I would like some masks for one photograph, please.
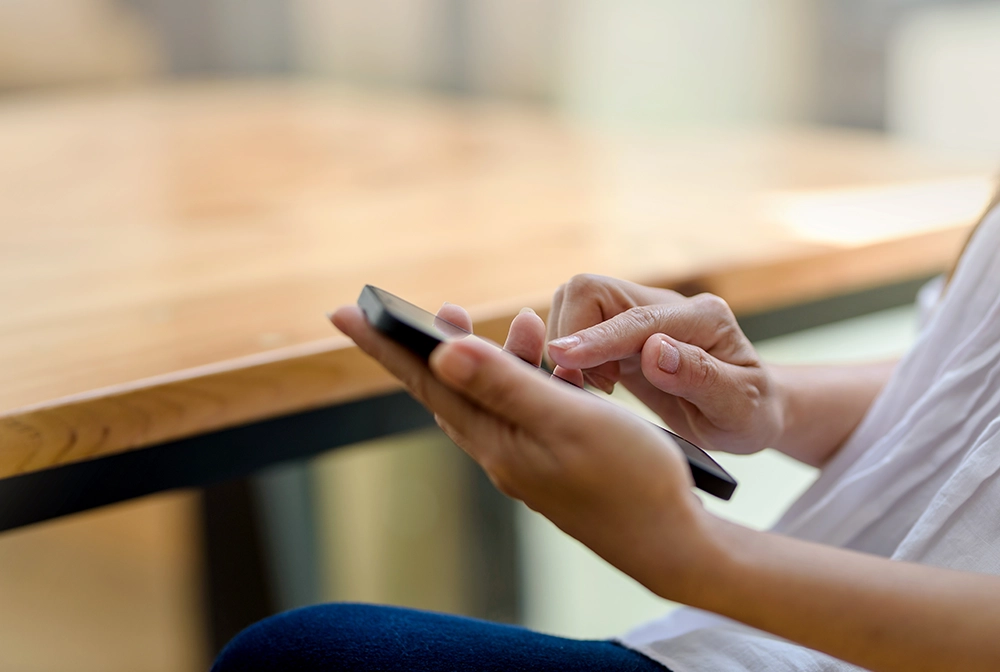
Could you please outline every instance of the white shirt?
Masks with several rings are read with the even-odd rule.
[[[773,529],[787,535],[895,559],[981,573],[1000,574],[1000,207],[991,212],[973,237],[946,291],[940,279],[921,291],[922,330],[912,350],[904,357],[854,433],[825,468],[817,482],[794,503]],[[674,672],[729,671],[843,672],[860,668],[724,618],[687,607],[640,626],[617,640],[665,665]]]

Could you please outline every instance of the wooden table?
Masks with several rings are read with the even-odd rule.
[[[577,272],[593,272],[723,295],[742,314],[927,275],[948,267],[989,189],[989,166],[928,155],[870,133],[809,128],[602,134],[538,112],[499,105],[359,93],[318,85],[265,83],[171,86],[148,90],[8,98],[0,108],[0,475],[16,476],[303,411],[337,405],[393,390],[394,383],[328,324],[323,312],[353,300],[364,282],[376,283],[433,309],[445,299],[468,306],[484,331],[496,338],[521,305],[544,309],[554,288]]]
[[[528,304],[544,314],[552,290],[577,272],[601,273],[692,292],[713,291],[729,300],[750,332],[755,313],[786,331],[838,315],[833,297],[849,295],[848,307],[909,300],[916,282],[949,267],[989,191],[991,165],[926,154],[871,133],[817,128],[707,129],[666,132],[601,132],[538,111],[496,104],[371,94],[303,83],[207,84],[0,99],[0,530],[166,489],[201,486],[345,444],[424,425],[430,420],[382,371],[328,325],[324,312],[355,299],[363,283],[375,283],[432,309],[446,299],[469,307],[481,333],[500,340],[515,311]],[[261,612],[244,611],[215,630],[217,645]],[[787,306],[820,307],[804,324]],[[248,563],[237,556],[230,567],[236,573]],[[239,576],[229,593],[248,590]]]

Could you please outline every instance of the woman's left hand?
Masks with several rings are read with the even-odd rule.
[[[676,445],[657,427],[576,387],[549,380],[535,367],[541,358],[545,335],[543,322],[531,312],[523,312],[513,321],[505,349],[519,356],[514,357],[479,339],[470,338],[437,346],[431,357],[430,366],[369,326],[360,310],[352,306],[339,309],[333,317],[334,324],[405,384],[408,390],[433,412],[444,432],[479,463],[502,493],[520,499],[626,573],[664,597],[684,601],[690,590],[696,590],[711,568],[714,549],[708,533],[711,518],[691,491],[692,481],[687,463]],[[448,304],[439,315],[461,326],[472,327],[466,312]]]

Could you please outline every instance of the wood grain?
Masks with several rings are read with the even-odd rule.
[[[486,335],[501,341],[509,319],[525,304],[543,311],[554,288],[578,272],[601,273],[664,286],[697,287],[721,294],[740,311],[752,311],[934,272],[948,267],[988,187],[988,165],[924,154],[871,133],[801,128],[612,134],[578,126],[534,110],[497,105],[368,94],[315,84],[190,85],[105,93],[6,99],[0,109],[0,478],[386,391],[394,382],[328,326],[324,311],[354,300],[363,283],[375,283],[432,309],[447,300],[467,306]],[[823,227],[828,203],[877,222],[913,216],[916,227],[864,227],[856,240]],[[932,208],[920,205],[922,193],[932,194]]]

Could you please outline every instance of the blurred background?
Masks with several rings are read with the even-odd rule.
[[[580,123],[628,129],[692,125],[813,123],[874,129],[941,152],[954,151],[1000,159],[1000,2],[889,0],[367,0],[0,0],[0,103],[70,92],[87,94],[176,80],[289,79],[500,100],[554,111]],[[324,599],[385,602],[518,622],[553,633],[585,637],[607,637],[671,607],[604,564],[524,507],[496,499],[466,459],[437,432],[431,431],[344,449],[303,464],[275,468],[251,481],[250,499],[263,523],[266,567],[275,588],[269,608],[288,608]],[[204,521],[194,492],[160,495],[0,535],[0,670],[180,671],[206,669],[221,630],[205,613]],[[915,336],[914,310],[905,307],[758,343],[771,360],[862,359],[900,354]],[[748,525],[766,528],[813,477],[811,470],[769,453],[723,461],[740,480],[769,485],[739,493],[732,504],[707,504]],[[305,533],[286,540],[279,520],[290,505]],[[314,492],[305,512],[294,493]]]
[[[342,0],[37,0],[4,0],[0,6],[0,85],[5,91],[70,86],[120,86],[164,78],[284,77],[326,78],[371,87],[391,87],[517,99],[612,123],[709,123],[721,121],[807,121],[892,130],[933,142],[974,147],[995,141],[995,94],[987,84],[999,66],[994,55],[997,3],[954,0],[720,0],[700,7],[676,0],[400,0],[376,0],[360,5]]]

